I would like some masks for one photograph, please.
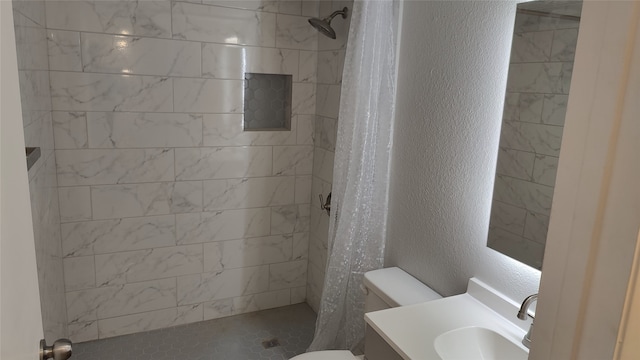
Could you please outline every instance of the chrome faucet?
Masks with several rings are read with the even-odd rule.
[[[535,320],[534,316],[528,315],[528,310],[530,306],[533,302],[537,300],[539,294],[534,294],[525,298],[518,312],[517,317],[522,320],[527,320],[528,316]],[[530,326],[529,330],[522,340],[522,343],[525,347],[530,348],[531,340],[531,335],[533,327],[533,321]]]

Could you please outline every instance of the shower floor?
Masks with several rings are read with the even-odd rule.
[[[303,303],[275,309],[268,310],[157,330],[75,344],[74,343],[72,360],[175,360],[179,359],[190,360],[204,359],[219,360],[238,360],[287,359],[304,352],[311,342],[314,331],[316,315],[308,305]],[[276,338],[278,344],[266,344]]]

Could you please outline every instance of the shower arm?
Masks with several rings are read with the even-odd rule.
[[[324,19],[322,19],[328,23],[330,23],[334,17],[338,15],[342,15],[342,18],[345,19],[347,18],[348,7],[345,7],[341,10],[337,10],[335,11],[330,15]]]

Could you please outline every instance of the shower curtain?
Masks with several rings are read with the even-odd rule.
[[[328,257],[323,291],[314,339],[308,351],[331,349],[359,349],[364,333],[364,293],[361,288],[364,272],[383,267],[388,197],[388,186],[396,85],[396,51],[400,0],[356,0],[354,4],[345,61],[340,106],[332,192],[333,203],[329,231]]]

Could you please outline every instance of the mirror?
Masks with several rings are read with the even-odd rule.
[[[578,32],[582,3],[577,1],[535,1],[519,4],[517,8],[504,108],[487,246],[533,267],[541,270],[554,188],[555,180]]]

